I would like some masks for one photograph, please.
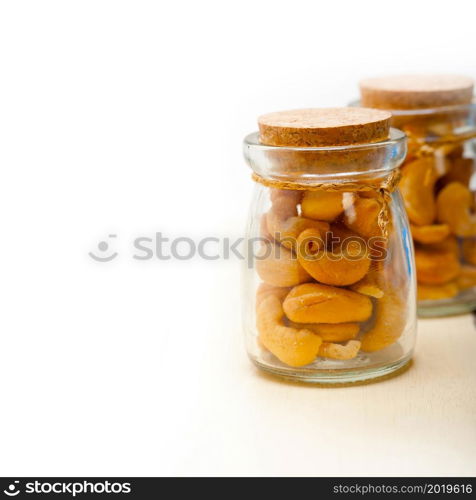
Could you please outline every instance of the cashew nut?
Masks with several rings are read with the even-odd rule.
[[[476,235],[476,218],[470,211],[473,201],[472,195],[469,189],[464,185],[459,182],[452,182],[443,188],[439,193],[437,199],[437,212],[439,221],[448,225],[453,233],[458,236],[463,237]]]
[[[343,342],[349,340],[355,339],[359,332],[360,328],[359,323],[341,323],[337,324],[315,323],[304,323],[304,324],[292,322],[288,320],[287,324],[294,328],[301,329],[303,328],[309,330],[318,335],[326,342]]]
[[[286,314],[290,320],[299,323],[344,323],[365,321],[372,315],[372,302],[368,297],[349,290],[318,284],[310,283],[297,286],[292,289],[284,300],[283,307]]]
[[[262,302],[262,301],[272,294],[282,301],[284,299],[291,289],[290,287],[278,287],[270,285],[266,283],[261,283],[258,287],[256,294],[256,306],[258,307]]]
[[[448,236],[450,232],[450,227],[446,224],[436,224],[432,225],[421,226],[411,225],[411,232],[413,237],[415,241],[426,244],[430,244],[439,242],[443,240]]]
[[[378,223],[378,218],[381,208],[381,204],[376,198],[359,196],[352,193],[352,196],[346,197],[344,217],[343,220],[345,225],[350,229],[359,235],[368,238],[375,236],[379,236],[381,233]]]
[[[436,216],[436,207],[434,193],[434,188],[437,178],[437,174],[434,167],[434,160],[430,157],[426,157],[416,160],[406,165],[402,171],[402,178],[399,185],[404,201],[405,207],[410,221],[417,225],[423,226],[432,224]]]
[[[326,191],[305,191],[301,204],[302,213],[304,217],[322,221],[326,221],[330,222],[336,219],[343,211],[343,193]]]
[[[291,190],[275,188],[270,188],[270,198],[273,205],[279,201],[285,199],[292,205],[297,206],[301,201],[303,192],[298,190]]]
[[[457,254],[452,251],[436,250],[426,245],[426,247],[417,247],[415,250],[415,259],[417,274],[417,279],[420,284],[437,285],[446,283],[454,279],[460,273],[460,262]]]
[[[280,301],[275,295],[271,295],[264,299],[258,308],[257,315],[257,328],[260,336],[259,339],[264,346],[281,361],[289,366],[296,367],[304,366],[314,361],[317,357],[322,340],[319,336],[308,330],[304,329],[298,329],[285,326],[283,322],[284,312]]]
[[[350,289],[361,294],[378,299],[382,298],[384,294],[382,287],[378,285],[377,279],[374,273],[369,272],[366,276],[356,283],[350,286]]]
[[[260,237],[264,238],[268,241],[273,241],[273,237],[268,229],[267,216],[267,214],[263,214],[260,219],[259,230]]]
[[[295,249],[298,236],[303,230],[311,228],[320,232],[324,235],[329,229],[329,223],[318,221],[297,216],[293,216],[286,219],[281,218],[273,209],[267,214],[267,227],[273,238],[280,242],[284,247],[291,249]]]
[[[452,165],[447,174],[440,181],[443,186],[447,185],[453,182],[458,182],[466,186],[468,186],[474,171],[474,160],[470,158],[465,158],[461,157],[453,160]]]
[[[440,285],[428,285],[418,284],[418,300],[424,301],[427,300],[439,300],[449,298],[456,296],[459,292],[459,288],[457,283],[452,281],[448,283]]]
[[[263,281],[270,285],[281,287],[286,287],[309,281],[313,278],[304,270],[297,260],[292,254],[290,250],[273,243],[265,243],[262,247],[257,256],[256,267],[257,272]]]
[[[472,266],[462,266],[460,274],[457,279],[457,284],[460,290],[465,290],[476,286],[476,268]]]
[[[298,259],[302,267],[316,280],[324,284],[342,286],[349,285],[362,279],[369,269],[370,261],[365,241],[361,245],[359,242],[350,240],[342,242],[338,248],[332,251],[330,250],[316,248],[315,241],[319,241],[320,233],[313,229],[307,229],[300,234],[298,238]]]
[[[319,350],[319,356],[335,359],[342,360],[348,360],[356,357],[359,351],[361,344],[359,341],[353,340],[349,340],[345,345],[334,343],[323,342]]]
[[[407,320],[407,309],[405,300],[399,293],[389,288],[385,290],[384,296],[376,303],[375,318],[373,326],[362,336],[361,343],[361,350],[368,352],[376,351],[384,348],[394,343],[402,334],[405,328]]]
[[[466,262],[474,266],[476,266],[476,240],[472,239],[467,239],[463,241],[462,246],[462,250],[463,256]]]

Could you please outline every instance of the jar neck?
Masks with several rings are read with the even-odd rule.
[[[260,143],[258,133],[254,133],[247,136],[244,141],[244,155],[247,162],[257,176],[273,181],[297,183],[304,186],[322,183],[359,182],[375,183],[389,176],[404,160],[406,152],[406,143],[405,134],[398,130],[391,128],[389,140],[379,142],[346,146],[321,147],[313,148],[298,148],[275,146],[267,146]]]

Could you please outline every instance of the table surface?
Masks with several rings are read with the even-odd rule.
[[[476,475],[476,337],[472,315],[451,318],[420,320],[417,350],[411,368],[397,377],[375,384],[337,389],[319,389],[293,384],[277,383],[269,377],[257,375],[254,369],[247,369],[253,397],[262,416],[254,412],[249,427],[255,427],[253,420],[268,415],[270,425],[266,430],[267,439],[277,440],[288,452],[284,456],[265,454],[262,458],[269,472],[288,472],[294,474],[391,475]],[[255,433],[254,438],[259,442],[264,438],[261,431]],[[280,418],[272,419],[275,407]],[[267,401],[264,408],[260,402]]]
[[[43,279],[26,292],[18,281],[18,294],[43,298],[31,313],[22,315],[22,302],[16,307],[4,307],[15,334],[4,335],[5,353],[0,369],[4,381],[2,397],[8,404],[0,416],[0,469],[5,476],[85,476],[232,475],[269,476],[322,475],[326,476],[449,475],[476,475],[476,336],[472,315],[419,321],[419,333],[413,365],[397,377],[371,384],[340,388],[324,388],[280,381],[258,371],[246,357],[241,327],[240,292],[234,266],[177,266],[107,268],[98,279],[99,268],[84,265],[72,282],[84,287],[95,279],[99,284],[77,299],[87,314],[78,315],[76,303],[65,293],[55,295],[54,315],[45,307],[51,296],[40,293]],[[157,283],[167,283],[168,293],[157,308]],[[72,288],[70,274],[64,273],[64,283],[56,276],[57,290]],[[177,297],[183,297],[184,282],[187,290],[185,306]],[[51,328],[35,329],[38,322]],[[136,286],[122,285],[127,278]],[[100,312],[95,316],[88,313],[96,309]]]
[[[196,460],[185,465],[181,472],[225,474],[276,475],[330,475],[334,476],[439,475],[476,475],[476,338],[473,315],[465,315],[449,318],[420,320],[418,343],[412,366],[399,376],[373,384],[339,388],[319,388],[302,384],[283,382],[260,372],[244,357],[240,357],[233,377],[239,384],[217,410],[219,417],[215,419],[215,440],[206,431],[202,440],[198,439]]]

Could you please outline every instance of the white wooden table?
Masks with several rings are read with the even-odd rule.
[[[397,377],[374,384],[336,389],[324,389],[289,383],[280,383],[270,377],[258,374],[251,366],[243,367],[245,379],[249,385],[246,416],[251,439],[257,453],[253,459],[255,472],[271,474],[364,475],[476,475],[476,333],[471,315],[451,318],[420,320],[417,351],[411,368]]]
[[[476,475],[476,335],[472,315],[420,321],[417,350],[412,367],[401,375],[378,383],[342,388],[324,388],[283,382],[261,373],[248,361],[243,344],[239,286],[234,266],[197,266],[127,267],[107,272],[94,290],[82,297],[85,310],[100,309],[100,314],[92,319],[87,315],[77,316],[81,326],[66,332],[62,326],[77,309],[66,293],[57,317],[46,314],[40,336],[35,328],[41,314],[15,314],[19,332],[4,336],[6,354],[0,368],[5,383],[2,390],[9,409],[0,415],[0,469],[4,475],[125,475],[269,475],[273,476],[304,475]],[[166,283],[169,291],[158,308],[156,284]],[[84,287],[97,273],[96,268],[85,268]],[[186,308],[176,299],[182,292],[187,283]],[[123,278],[130,275],[135,286],[123,287]]]
[[[207,409],[201,437],[193,435],[193,453],[174,468],[175,473],[238,475],[361,475],[368,476],[401,475],[476,475],[476,332],[471,314],[452,318],[420,320],[417,351],[410,369],[398,376],[378,383],[342,388],[317,388],[310,385],[282,382],[257,370],[242,353],[243,347],[238,343],[228,350],[229,375],[224,374],[220,383],[214,382],[215,392],[209,396],[220,400],[215,402],[214,415],[210,415],[212,401],[202,402]]]

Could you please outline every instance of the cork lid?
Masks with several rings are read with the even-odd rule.
[[[352,107],[326,108],[302,109],[270,113],[259,117],[258,121],[261,143],[266,145],[296,147],[319,147],[348,145],[378,142],[388,138],[391,114],[386,111],[372,109]]]
[[[400,110],[430,108],[463,104],[468,104],[472,101],[474,81],[469,77],[457,75],[434,74],[432,75],[402,75],[365,79],[360,82],[361,100],[362,105],[381,109]]]

